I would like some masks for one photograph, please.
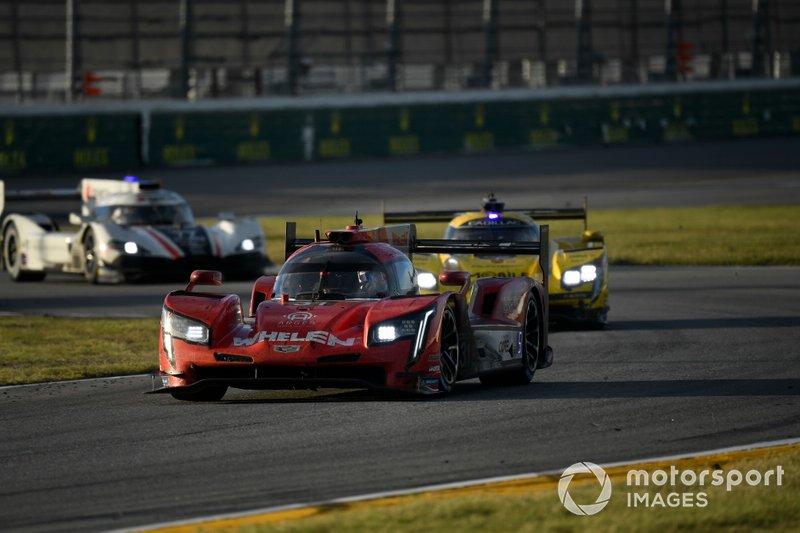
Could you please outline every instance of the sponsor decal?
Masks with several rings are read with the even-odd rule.
[[[310,331],[304,334],[296,332],[268,332],[264,331],[252,337],[234,337],[234,346],[249,346],[266,341],[275,342],[307,342],[318,343],[333,347],[338,346],[353,346],[357,338],[340,339],[330,332],[324,331]]]
[[[481,271],[473,273],[473,277],[481,278],[488,277],[515,277],[524,276],[526,273],[518,273],[510,271],[502,271],[499,270],[495,271]]]
[[[276,325],[287,327],[285,326],[294,327],[310,326],[315,325],[314,316],[311,312],[297,311],[284,316],[282,320]]]
[[[428,372],[440,372],[441,370],[441,369],[440,365],[433,365],[428,368]]]

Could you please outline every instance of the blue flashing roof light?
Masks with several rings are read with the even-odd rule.
[[[487,218],[490,220],[496,220],[500,218],[500,213],[492,212],[491,211],[487,213]]]
[[[138,177],[129,175],[128,175],[123,178],[123,181],[128,182],[135,183],[140,181]]]

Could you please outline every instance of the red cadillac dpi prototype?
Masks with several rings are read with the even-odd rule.
[[[541,242],[490,242],[417,239],[414,224],[365,229],[358,225],[327,233],[327,240],[296,239],[294,223],[287,223],[287,260],[276,276],[261,276],[254,284],[247,317],[238,296],[193,290],[196,285],[220,285],[222,276],[216,271],[195,271],[186,289],[171,292],[164,301],[159,347],[161,368],[154,380],[154,392],[170,392],[177,400],[214,401],[221,399],[229,388],[257,389],[336,387],[341,388],[386,388],[427,394],[449,392],[457,380],[478,377],[486,384],[522,384],[530,382],[537,368],[550,367],[553,355],[547,343],[548,288],[529,277],[477,279],[469,299],[470,275],[462,271],[442,271],[440,283],[455,290],[421,296],[410,257],[412,253],[526,254],[547,256],[548,226],[541,227]]]

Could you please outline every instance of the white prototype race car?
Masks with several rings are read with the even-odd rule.
[[[262,274],[268,261],[264,253],[264,233],[258,221],[251,217],[237,219],[231,214],[220,214],[220,221],[210,228],[195,223],[191,208],[180,194],[161,189],[158,183],[127,177],[123,180],[83,179],[80,184],[81,214],[70,213],[69,224],[78,227],[77,231],[62,231],[51,217],[42,213],[24,214],[11,213],[2,218],[2,265],[13,281],[42,281],[48,271],[81,274],[91,283],[110,283],[186,275],[194,269],[219,269],[229,278],[255,278]],[[35,198],[36,191],[25,191],[18,195],[19,199]],[[6,195],[0,181],[0,211]]]

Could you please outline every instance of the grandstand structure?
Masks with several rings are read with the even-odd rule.
[[[456,91],[477,88],[529,88],[574,85],[610,85],[752,78],[783,78],[800,74],[800,2],[794,0],[39,0],[0,0],[0,100],[21,102],[135,99],[196,99],[282,95],[333,94],[379,91]]]

